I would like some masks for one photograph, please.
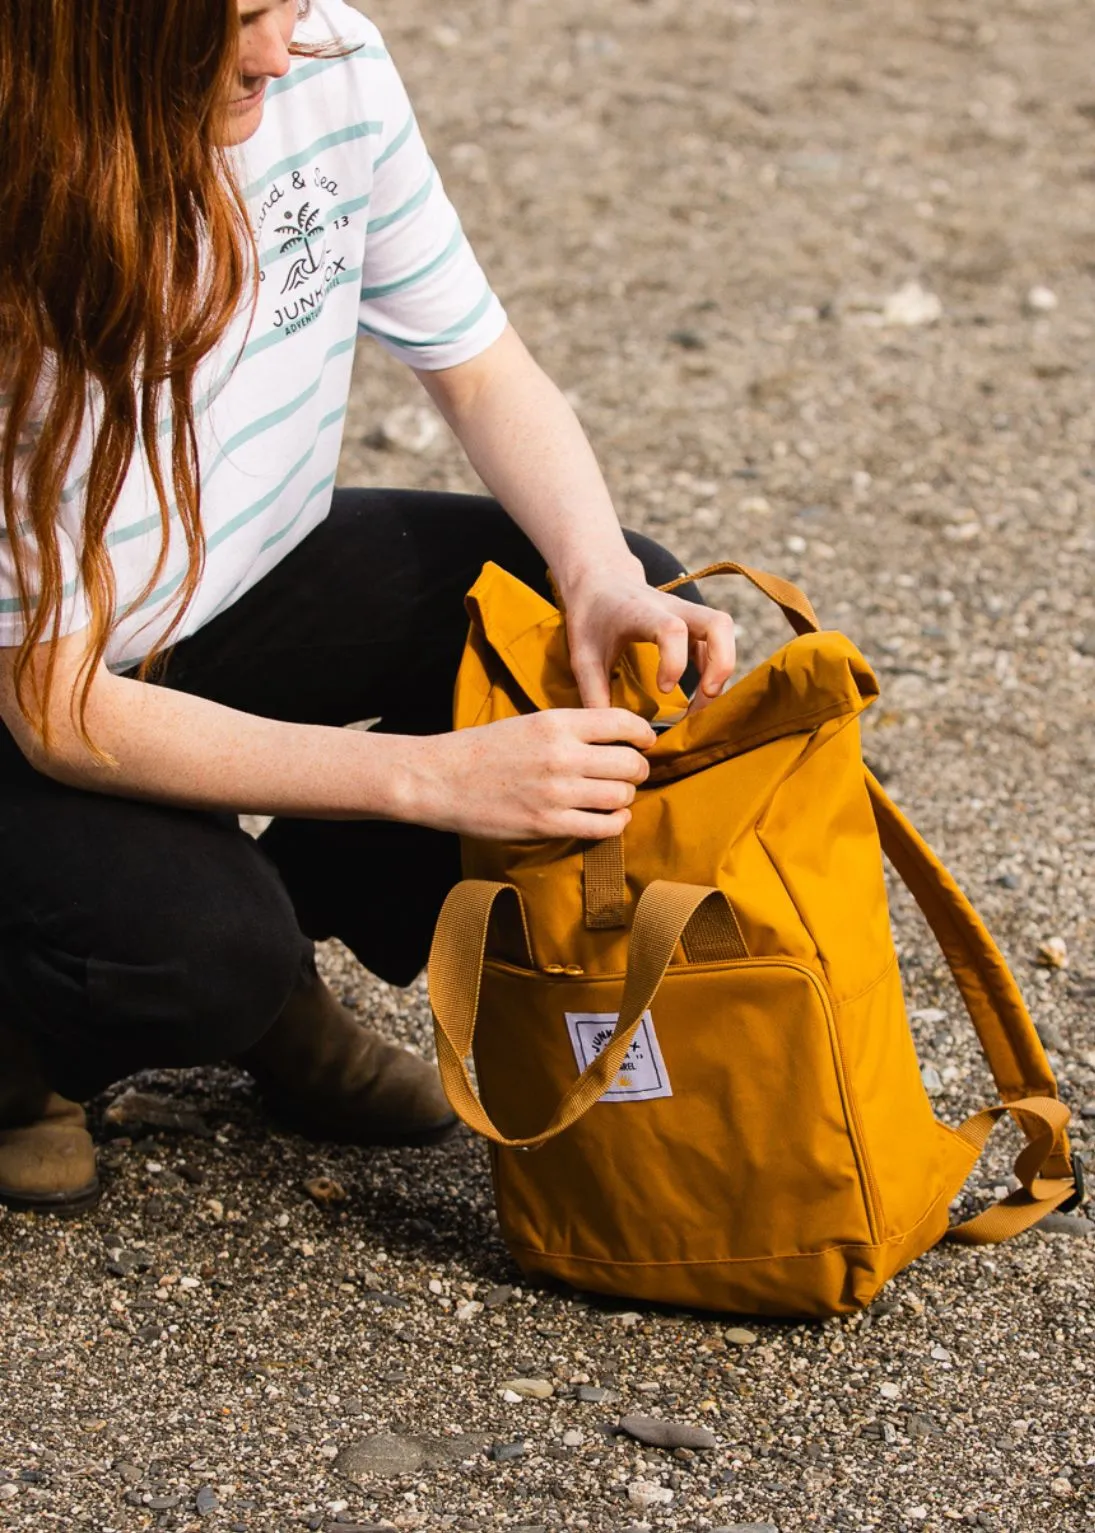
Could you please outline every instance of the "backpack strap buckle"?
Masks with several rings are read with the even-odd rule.
[[[1065,1213],[1073,1212],[1085,1202],[1086,1196],[1085,1176],[1083,1159],[1073,1148],[1070,1153],[1070,1161],[1075,1184],[1075,1191],[1065,1202],[1059,1205],[1058,1212]]]

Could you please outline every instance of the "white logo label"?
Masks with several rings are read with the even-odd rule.
[[[644,1013],[624,1061],[614,1081],[600,1098],[600,1102],[640,1101],[671,1097],[673,1093],[655,1031],[650,1010]],[[566,1012],[566,1022],[579,1071],[584,1070],[607,1046],[618,1018],[618,1013],[580,1013]]]

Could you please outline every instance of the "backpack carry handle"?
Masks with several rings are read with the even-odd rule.
[[[806,595],[794,584],[774,575],[731,561],[723,561],[707,566],[692,574],[683,574],[678,578],[659,587],[663,592],[672,592],[682,585],[719,574],[737,574],[745,578],[767,597],[781,608],[795,632],[800,635],[820,631],[821,625],[813,607]]]
[[[439,917],[430,952],[428,978],[441,1077],[451,1106],[470,1129],[506,1148],[537,1148],[572,1126],[596,1104],[620,1070],[643,1017],[657,993],[679,942],[686,941],[693,923],[706,950],[721,933],[727,957],[733,957],[741,934],[726,895],[712,887],[657,880],[646,887],[637,904],[630,937],[629,958],[617,1022],[607,1045],[570,1086],[546,1125],[528,1136],[512,1138],[502,1134],[480,1102],[465,1062],[474,1041],[491,913],[499,896],[515,896],[527,942],[528,935],[520,893],[513,884],[467,879],[450,890]]]

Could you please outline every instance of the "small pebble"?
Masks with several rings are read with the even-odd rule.
[[[724,1334],[725,1340],[730,1344],[741,1347],[748,1347],[754,1345],[758,1339],[755,1333],[743,1328],[730,1328]]]
[[[576,1397],[581,1403],[602,1404],[614,1400],[617,1392],[607,1388],[583,1385],[578,1387],[576,1391]]]
[[[908,282],[887,298],[882,310],[881,320],[884,325],[915,327],[934,324],[942,317],[943,309],[941,301],[937,295],[926,290],[918,282]]]
[[[195,1497],[195,1508],[199,1515],[206,1516],[219,1508],[220,1503],[215,1491],[211,1486],[206,1485],[199,1488]]]
[[[500,1387],[504,1390],[520,1398],[537,1399],[548,1399],[554,1394],[554,1387],[548,1380],[536,1378],[517,1378],[505,1381]]]
[[[321,1207],[334,1207],[344,1203],[349,1199],[346,1190],[333,1178],[323,1176],[310,1179],[304,1183],[304,1189],[308,1196]]]
[[[17,1485],[10,1482],[6,1482],[0,1485],[0,1500],[7,1500],[15,1498],[19,1495],[19,1489]]]
[[[925,1092],[930,1096],[939,1095],[943,1090],[943,1081],[937,1068],[930,1064],[924,1066],[921,1070],[921,1079]]]
[[[1037,963],[1043,967],[1053,969],[1064,969],[1069,965],[1069,958],[1067,945],[1064,939],[1059,936],[1052,936],[1040,944],[1037,953]]]
[[[947,1020],[947,1014],[944,1010],[937,1008],[924,1008],[914,1010],[909,1013],[909,1021],[918,1022],[933,1026]]]
[[[1048,1215],[1040,1221],[1036,1228],[1044,1234],[1056,1234],[1086,1238],[1095,1233],[1095,1222],[1088,1218],[1074,1214],[1055,1213]]]
[[[1026,294],[1024,306],[1029,314],[1044,314],[1054,312],[1058,307],[1059,301],[1055,292],[1046,286],[1042,285],[1034,285]]]
[[[716,1438],[710,1430],[637,1414],[630,1414],[620,1419],[620,1427],[627,1435],[647,1445],[667,1449],[684,1448],[703,1450],[715,1448]]]
[[[505,1462],[515,1460],[525,1456],[526,1448],[523,1440],[505,1443],[501,1442],[494,1443],[489,1450],[489,1457],[496,1462]]]
[[[629,1483],[627,1489],[628,1498],[632,1504],[641,1510],[646,1510],[659,1505],[667,1505],[673,1501],[674,1491],[649,1480],[641,1479]]]
[[[484,1301],[485,1308],[490,1309],[498,1308],[506,1304],[513,1297],[514,1289],[508,1285],[500,1285],[491,1289],[486,1295]]]

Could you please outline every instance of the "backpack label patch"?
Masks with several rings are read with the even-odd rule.
[[[673,1093],[654,1027],[651,1013],[648,1009],[644,1014],[616,1079],[600,1098],[600,1102],[640,1101],[672,1097]],[[586,1013],[566,1012],[566,1021],[578,1068],[583,1071],[607,1046],[618,1018],[618,1013]]]

